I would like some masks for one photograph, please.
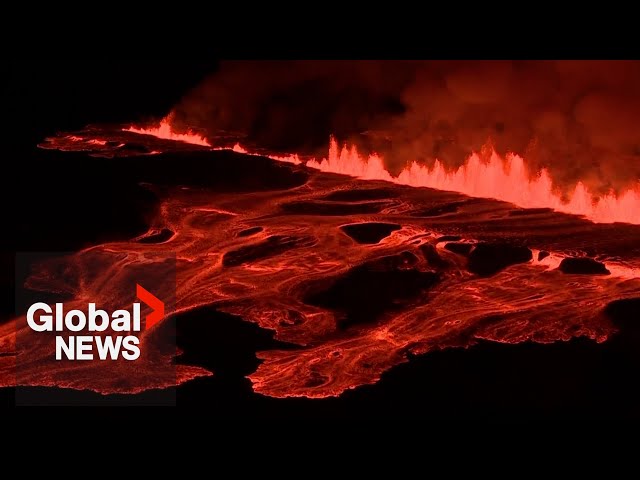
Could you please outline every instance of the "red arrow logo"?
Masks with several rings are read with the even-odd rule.
[[[153,309],[152,313],[146,316],[146,320],[145,329],[148,329],[160,321],[164,316],[164,303],[140,285],[136,283],[137,292],[136,294],[138,299],[139,299]]]

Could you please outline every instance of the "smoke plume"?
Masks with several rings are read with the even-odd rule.
[[[326,148],[329,134],[382,154],[391,173],[397,172],[413,159],[430,164],[437,158],[450,167],[460,166],[473,151],[479,152],[489,144],[500,154],[511,152],[524,156],[532,176],[543,167],[548,169],[557,188],[569,190],[581,179],[595,194],[623,190],[637,185],[640,173],[640,61],[243,61],[222,63],[218,71],[185,96],[173,112],[176,128],[194,127],[204,130],[212,140],[222,131],[244,136],[251,143],[276,150],[291,150],[315,153]]]

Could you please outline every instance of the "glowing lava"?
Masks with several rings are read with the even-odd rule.
[[[257,190],[249,191],[230,176],[226,189],[169,187],[145,236],[90,247],[70,255],[35,264],[26,286],[35,291],[70,293],[65,309],[80,308],[88,299],[113,311],[134,293],[130,286],[144,274],[145,283],[155,281],[154,295],[164,299],[175,295],[176,328],[181,328],[181,314],[206,306],[273,332],[276,339],[298,347],[255,352],[261,363],[249,376],[254,392],[273,397],[327,398],[379,380],[383,373],[415,356],[447,348],[472,348],[479,340],[515,344],[526,342],[547,343],[581,337],[605,342],[616,328],[602,313],[612,301],[640,298],[640,227],[629,225],[602,225],[550,212],[514,217],[511,205],[490,200],[469,201],[454,193],[367,181],[275,164],[263,158],[234,157]],[[175,358],[175,347],[167,348],[167,340],[172,338],[171,323],[161,323],[144,337],[144,357],[135,362],[88,361],[80,364],[56,361],[51,352],[53,337],[32,333],[21,316],[0,325],[0,386],[54,386],[99,392],[126,394],[168,387],[212,375],[207,366],[195,364],[188,355]],[[586,247],[603,260],[610,274],[566,274],[560,267],[568,252],[579,256]],[[175,259],[175,273],[167,274],[168,259]],[[203,310],[205,321],[219,321]]]
[[[126,131],[141,134],[151,135],[163,139],[171,140],[203,146],[212,146],[204,137],[190,131],[186,133],[175,133],[171,124],[171,114],[163,119],[161,121],[158,127],[144,128],[130,127],[122,130]]]
[[[305,166],[327,172],[342,174],[368,180],[382,180],[415,187],[425,187],[462,193],[469,196],[502,200],[524,208],[552,208],[556,211],[583,216],[596,223],[610,223],[619,222],[640,224],[640,182],[636,190],[629,190],[619,195],[611,193],[595,199],[582,182],[577,183],[567,203],[554,190],[548,170],[543,169],[533,179],[529,176],[523,157],[509,153],[504,160],[493,150],[488,162],[484,162],[477,153],[472,153],[463,166],[449,172],[438,159],[432,167],[413,162],[396,177],[388,173],[381,156],[374,154],[367,156],[360,154],[355,146],[340,148],[336,140],[331,137],[328,157],[319,161],[311,158]],[[130,127],[123,130],[135,133],[151,135],[161,138],[205,146],[212,146],[207,140],[191,131],[185,134],[175,133],[171,125],[171,114],[162,120],[159,127],[149,128]],[[238,153],[266,156],[274,160],[296,164],[302,163],[299,155],[266,155],[251,151],[237,143],[231,148],[217,147],[218,151],[230,149]]]
[[[494,150],[488,162],[483,162],[477,154],[472,154],[464,164],[456,170],[447,171],[441,162],[437,161],[430,167],[413,162],[394,178],[385,168],[382,157],[375,154],[365,157],[358,152],[355,146],[340,148],[335,139],[331,138],[328,159],[308,161],[307,166],[323,171],[337,173],[370,180],[382,180],[415,187],[425,187],[458,192],[474,197],[491,198],[509,202],[524,208],[550,208],[562,212],[584,216],[594,222],[601,223],[622,222],[636,224],[640,224],[640,183],[636,190],[629,190],[618,196],[611,193],[596,200],[582,183],[577,184],[568,202],[564,202],[554,191],[551,179],[547,171],[543,169],[534,179],[530,180],[523,158],[514,154],[509,154],[504,161]]]
[[[176,133],[171,124],[171,114],[161,120],[159,127],[139,128],[133,126],[123,129],[123,131],[146,135],[154,136],[161,139],[177,141],[197,145],[211,147],[213,146],[203,137],[193,132],[188,132],[185,134]],[[302,162],[297,154],[287,155],[272,155],[250,151],[236,142],[233,147],[229,148],[223,147],[215,147],[214,150],[231,150],[237,153],[260,156],[265,156],[277,161],[295,164],[301,164]],[[68,137],[73,140],[83,140],[79,137]],[[155,154],[161,152],[151,152]]]
[[[68,308],[78,308],[90,300],[111,309],[127,303],[143,270],[157,298],[174,298],[175,328],[185,328],[179,316],[203,306],[273,332],[274,338],[297,348],[275,346],[255,353],[262,363],[248,376],[255,392],[274,397],[325,398],[380,380],[382,374],[414,356],[448,348],[471,348],[479,342],[547,343],[585,337],[602,343],[617,329],[606,310],[613,302],[640,299],[640,226],[604,225],[550,211],[522,211],[505,202],[466,198],[449,190],[503,199],[520,204],[577,210],[599,220],[624,219],[638,224],[633,195],[594,205],[583,186],[568,205],[555,200],[547,172],[530,181],[521,158],[491,156],[487,162],[473,155],[464,167],[449,173],[438,162],[432,169],[414,164],[397,177],[390,176],[379,156],[362,157],[355,148],[341,148],[332,140],[327,160],[307,162],[316,169],[303,169],[245,155],[208,155],[221,161],[203,165],[202,148],[193,153],[182,145],[145,139],[147,149],[181,152],[167,157],[163,170],[168,184],[175,176],[174,168],[211,169],[219,182],[209,188],[192,188],[183,184],[166,187],[146,235],[97,245],[35,265],[25,285],[34,291],[69,293]],[[21,316],[0,325],[0,385],[56,386],[104,393],[132,393],[168,387],[212,374],[207,365],[199,365],[184,344],[184,354],[175,359],[171,322],[161,323],[145,337],[145,357],[135,363],[89,362],[81,364],[56,362],[50,354],[50,337],[32,335]],[[107,151],[122,138],[97,130],[90,134],[109,141],[91,151]],[[122,155],[140,156],[140,149],[122,150]],[[205,311],[197,313],[208,322],[217,320]],[[168,276],[168,257],[176,266]],[[65,137],[53,146],[76,141]],[[322,170],[348,175],[325,174]]]

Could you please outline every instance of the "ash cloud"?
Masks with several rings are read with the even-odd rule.
[[[452,168],[461,165],[472,151],[479,152],[489,143],[501,154],[513,152],[524,156],[531,173],[547,167],[557,188],[568,191],[581,179],[595,194],[623,190],[638,184],[640,174],[640,61],[246,61],[221,63],[220,70],[186,95],[174,110],[176,126],[203,128],[212,140],[222,131],[244,135],[249,143],[277,150],[325,152],[329,134],[383,154],[389,170],[395,174],[408,162],[414,160],[430,164],[437,158]]]

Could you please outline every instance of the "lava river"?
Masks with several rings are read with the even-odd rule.
[[[480,340],[509,343],[565,341],[581,335],[602,343],[617,329],[606,313],[611,302],[640,297],[640,224],[599,223],[546,208],[524,209],[505,202],[378,180],[364,180],[247,154],[215,151],[202,146],[172,146],[166,141],[146,139],[146,152],[130,148],[136,133],[95,130],[89,146],[87,132],[76,135],[82,145],[67,136],[52,140],[48,147],[108,154],[110,150],[128,148],[123,161],[136,162],[142,153],[165,152],[170,148],[206,167],[207,162],[234,162],[248,173],[242,187],[213,188],[181,184],[150,186],[160,198],[159,212],[146,235],[128,240],[93,246],[61,259],[39,263],[28,283],[34,289],[68,293],[78,305],[88,299],[102,305],[115,304],[139,269],[156,266],[159,278],[164,275],[167,255],[175,257],[175,303],[171,315],[179,325],[181,313],[207,305],[273,331],[276,338],[291,347],[257,352],[262,364],[249,376],[255,392],[274,397],[329,397],[377,380],[386,371],[414,356],[445,348],[471,348]],[[91,362],[67,368],[49,361],[52,352],[39,341],[20,341],[24,320],[19,318],[0,326],[0,385],[63,386],[106,393],[132,393],[151,388],[168,387],[199,376],[215,374],[197,365],[184,365],[175,351],[162,349],[162,323],[142,340],[147,352],[138,362]],[[175,361],[175,378],[153,373]],[[166,155],[158,153],[152,156],[162,170]]]

